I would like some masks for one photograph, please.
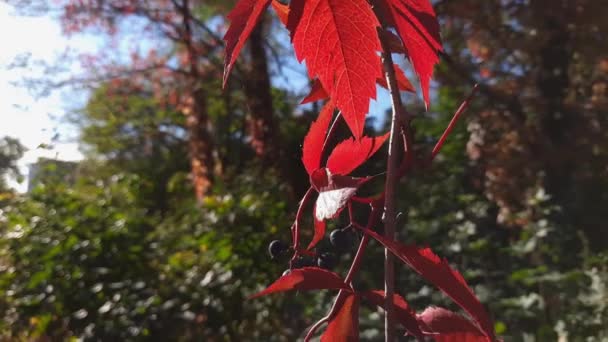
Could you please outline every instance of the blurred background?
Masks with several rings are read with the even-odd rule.
[[[297,105],[310,89],[305,70],[295,59],[286,30],[270,11],[248,41],[226,89],[222,92],[223,48],[221,40],[227,24],[226,15],[235,1],[161,0],[6,0],[0,3],[0,111],[0,341],[148,341],[294,341],[328,309],[333,293],[289,293],[252,300],[245,299],[277,278],[287,267],[287,260],[270,260],[267,244],[274,239],[288,241],[297,203],[309,183],[300,160],[302,139],[321,104]],[[608,2],[587,0],[447,0],[435,2],[446,52],[435,74],[432,105],[427,112],[417,95],[403,94],[409,111],[415,113],[415,148],[421,157],[429,152],[455,110],[476,82],[481,84],[478,95],[431,169],[416,171],[399,186],[399,208],[404,213],[399,240],[430,246],[459,269],[494,317],[496,331],[507,341],[608,341],[608,115]],[[405,267],[398,267],[398,291],[419,311],[431,303],[456,309],[444,296]],[[367,254],[357,287],[381,288],[382,250],[375,243]],[[362,340],[382,340],[382,314],[369,306],[361,310]],[[367,130],[371,135],[386,131],[387,95],[379,88],[378,101],[372,103]],[[339,257],[335,272],[345,272],[355,247],[338,252],[325,240],[319,247]],[[367,174],[384,169],[384,157],[378,156],[356,173]],[[343,226],[339,220],[330,224],[329,230]]]

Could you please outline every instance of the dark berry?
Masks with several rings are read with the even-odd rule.
[[[350,246],[350,237],[348,233],[343,229],[335,229],[330,235],[330,241],[331,243],[337,250],[342,251],[347,250]]]
[[[268,247],[268,251],[270,255],[273,259],[277,258],[287,251],[288,247],[288,246],[281,241],[279,240],[275,240],[270,243]]]
[[[329,270],[333,269],[336,265],[336,259],[333,254],[329,253],[324,253],[319,256],[319,257],[317,261],[318,266],[321,268],[327,269]]]
[[[315,261],[313,258],[304,256],[299,256],[292,264],[292,269],[296,269],[300,268],[313,266],[315,265]]]

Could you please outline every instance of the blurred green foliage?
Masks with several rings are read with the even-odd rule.
[[[15,200],[3,209],[1,256],[3,271],[0,277],[3,316],[1,329],[6,338],[32,338],[44,336],[59,340],[73,336],[105,340],[136,340],[153,337],[174,340],[238,340],[239,335],[278,341],[305,328],[299,319],[293,319],[286,326],[279,317],[283,300],[246,301],[246,296],[280,273],[285,266],[269,262],[265,245],[288,225],[286,204],[279,197],[281,184],[273,184],[272,178],[262,179],[245,175],[224,193],[207,197],[202,207],[186,202],[163,218],[136,204],[141,178],[132,174],[116,174],[108,179],[85,180],[71,187],[60,183],[42,185],[27,196]]]

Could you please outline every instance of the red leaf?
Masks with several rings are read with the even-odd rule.
[[[415,312],[409,305],[404,298],[397,294],[394,294],[393,299],[393,304],[398,322],[403,325],[410,334],[417,337],[422,338],[423,334],[419,327]],[[362,296],[375,305],[384,308],[385,306],[385,292],[381,290],[374,290],[362,293]]]
[[[271,4],[277,15],[280,21],[285,25],[287,25],[287,21],[289,12],[289,6],[284,4],[283,4],[277,0],[272,0]]]
[[[329,322],[327,329],[321,337],[321,342],[354,342],[359,341],[359,319],[358,315],[359,307],[359,300],[357,296],[353,294],[349,294],[345,299],[339,311]]]
[[[341,211],[347,203],[349,199],[353,196],[361,185],[368,181],[372,177],[359,178],[337,175],[332,175],[328,169],[324,168],[315,171],[311,176],[311,184],[319,193],[315,207],[315,218],[320,221],[336,217]]]
[[[343,175],[347,175],[366,161],[381,148],[386,139],[388,138],[389,134],[387,134],[377,137],[363,137],[357,140],[353,139],[347,139],[338,144],[333,150],[327,161],[327,167],[332,174]]]
[[[429,0],[384,0],[385,12],[389,15],[390,19],[396,27],[397,32],[404,44],[412,64],[420,80],[424,99],[426,106],[429,107],[429,88],[434,66],[439,60],[438,53],[442,48],[439,31],[439,25],[434,11],[432,5]]]
[[[281,277],[264,290],[250,297],[251,299],[266,295],[271,293],[288,291],[293,290],[298,290],[302,291],[306,290],[329,289],[347,289],[349,288],[337,274],[317,267],[306,267],[304,268],[291,270],[288,274]]]
[[[309,175],[311,175],[313,171],[317,170],[320,166],[324,143],[333,114],[334,108],[332,101],[329,101],[320,112],[317,120],[313,122],[304,140],[302,161]]]
[[[320,79],[315,79],[312,84],[311,89],[309,93],[301,102],[301,104],[304,104],[325,99],[329,97],[329,96],[319,80]],[[415,89],[405,75],[403,71],[398,65],[394,64],[397,82],[399,89],[403,91],[415,92]],[[379,65],[380,71],[381,76],[376,80],[379,85],[385,88],[388,88],[386,79],[382,76],[383,72],[382,65]]]
[[[314,232],[313,238],[307,248],[309,250],[315,247],[317,243],[323,239],[325,234],[326,229],[326,225],[325,221],[316,219],[316,208],[313,209]]]
[[[379,24],[367,0],[291,0],[288,27],[291,31],[296,55],[299,61],[306,61],[308,73],[311,78],[318,77],[325,90],[329,93],[337,108],[341,110],[348,125],[354,136],[358,138],[362,135],[365,117],[369,109],[370,99],[376,96],[376,80],[379,76],[379,57],[377,53],[381,48],[376,30]]]
[[[390,31],[383,31],[383,34],[387,41],[389,48],[392,53],[406,53],[406,51],[400,38]]]
[[[446,260],[440,258],[436,255],[428,248],[424,248],[420,249],[415,246],[409,245],[404,245],[392,240],[387,239],[368,229],[360,228],[367,234],[371,236],[382,244],[395,255],[410,267],[449,296],[477,322],[486,336],[494,338],[493,324],[486,312],[484,308],[459,272],[451,268]]]
[[[398,88],[402,91],[416,92],[413,86],[407,78],[404,72],[398,65],[394,64],[394,67]],[[385,88],[388,88],[387,80],[383,77],[379,77],[377,81],[379,85]]]
[[[315,79],[312,84],[310,92],[301,102],[301,104],[304,104],[321,100],[325,99],[329,96],[318,79]]]
[[[240,0],[226,17],[232,22],[223,39],[226,41],[226,53],[224,65],[223,86],[225,87],[228,77],[240,52],[246,41],[267,7],[272,0]]]
[[[420,314],[418,316],[423,331],[425,335],[432,336],[436,342],[484,342],[489,340],[474,324],[464,317],[458,314],[443,308],[435,307],[429,307]]]

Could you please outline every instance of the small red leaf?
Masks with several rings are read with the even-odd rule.
[[[436,342],[483,342],[490,341],[473,323],[464,317],[447,309],[436,307],[429,307],[420,314],[418,316],[424,334],[433,337]]]
[[[329,322],[327,329],[321,337],[321,342],[354,342],[359,341],[359,300],[357,296],[353,294],[349,294],[345,299],[339,311]]]
[[[332,175],[328,169],[324,168],[315,171],[311,177],[312,186],[319,192],[315,207],[315,218],[320,221],[336,217],[341,211],[347,203],[349,199],[353,196],[361,185],[368,181],[372,177],[359,178],[337,175]]]
[[[435,64],[439,61],[438,52],[442,51],[442,46],[439,31],[439,25],[430,0],[385,0],[381,3],[385,9],[385,13],[389,16],[389,20],[395,25],[397,32],[405,46],[411,62],[420,80],[424,99],[426,106],[429,107],[429,86]]]
[[[428,248],[418,248],[412,245],[405,245],[392,240],[387,239],[373,231],[363,228],[359,228],[367,234],[371,236],[382,244],[401,260],[430,282],[441,290],[452,299],[472,317],[479,325],[482,330],[489,338],[494,339],[494,332],[492,322],[484,308],[459,272],[451,268],[446,260],[440,258],[436,255]]]
[[[319,168],[321,169],[317,169],[311,173],[310,178],[310,182],[313,188],[318,192],[319,192],[323,189],[329,186],[330,182],[331,173],[325,168]]]
[[[393,299],[393,304],[398,322],[403,325],[410,334],[417,337],[422,338],[423,334],[419,327],[415,312],[409,305],[404,298],[397,294],[394,294]],[[381,290],[374,290],[362,293],[362,296],[374,305],[384,308],[385,306],[385,292]]]
[[[328,129],[333,115],[334,106],[330,100],[320,112],[317,120],[313,122],[304,140],[302,161],[309,176],[314,171],[320,167],[323,148]]]
[[[272,0],[240,0],[226,17],[232,22],[223,39],[226,41],[226,53],[224,65],[223,86],[225,87],[228,77],[241,50],[259,20]]]
[[[374,154],[375,154],[389,136],[388,132],[387,134],[377,137],[364,137],[358,140],[352,139],[348,139],[343,141],[336,146],[329,157],[327,164],[327,168],[334,174],[343,175],[347,175],[366,161]]]
[[[293,290],[298,290],[302,291],[306,290],[329,289],[347,289],[349,288],[337,274],[317,267],[306,267],[304,268],[291,270],[288,274],[281,277],[264,290],[250,297],[251,299],[266,295],[271,293],[288,291]]]
[[[377,32],[378,22],[367,0],[291,0],[288,22],[288,28],[291,32],[296,55],[299,61],[306,61],[308,73],[311,78],[318,77],[325,90],[329,93],[337,108],[341,110],[347,124],[355,137],[359,138],[363,132],[365,117],[369,109],[370,99],[376,97],[376,80],[379,76],[380,59],[377,53],[381,48]]]
[[[329,96],[318,79],[315,79],[312,84],[310,92],[301,102],[301,104],[304,104],[321,100],[328,98]]]
[[[319,220],[316,219],[316,206],[313,210],[314,232],[313,238],[307,248],[309,250],[315,247],[317,243],[323,239],[325,235],[326,228],[326,224],[325,221]]]
[[[394,64],[394,67],[396,79],[399,90],[411,92],[416,92],[413,86],[410,82],[405,75],[404,71],[396,64]],[[388,88],[387,79],[382,77],[377,80],[378,84],[384,88]]]
[[[280,21],[285,25],[287,25],[288,16],[289,12],[289,6],[281,3],[280,1],[276,0],[272,0],[272,6]]]
[[[383,34],[386,40],[390,50],[393,53],[406,53],[406,51],[400,38],[390,31],[383,31]]]

